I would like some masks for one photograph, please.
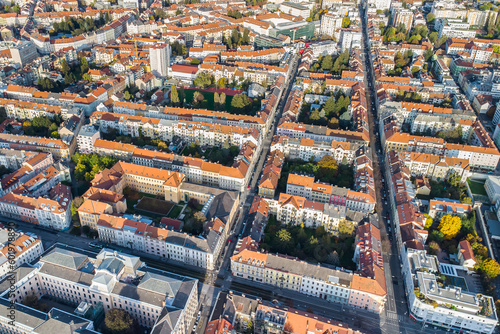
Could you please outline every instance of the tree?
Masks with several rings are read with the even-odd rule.
[[[67,76],[70,73],[71,69],[67,62],[65,58],[61,61],[61,71],[63,74],[63,76]]]
[[[128,101],[129,100],[131,99],[131,96],[128,90],[125,90],[124,95],[124,99]]]
[[[318,168],[318,176],[320,179],[322,175],[337,175],[338,171],[338,166],[336,161],[333,157],[329,155],[325,155],[321,160],[319,160],[317,164]]]
[[[170,97],[171,103],[176,106],[177,105],[180,103],[179,95],[178,92],[177,87],[174,85],[171,86]]]
[[[204,88],[209,87],[213,85],[214,79],[213,75],[212,75],[207,72],[200,72],[202,73],[198,74],[193,83],[197,87]]]
[[[193,95],[193,104],[195,105],[199,105],[204,99],[204,98],[203,94],[198,91],[195,91]]]
[[[431,32],[428,37],[432,44],[435,44],[438,39],[438,32]]]
[[[324,57],[321,63],[321,68],[324,70],[331,70],[333,65],[332,59],[331,55],[328,55]]]
[[[439,245],[436,241],[431,241],[429,244],[429,253],[432,255],[438,255],[441,251],[441,249]]]
[[[431,59],[434,54],[432,50],[430,49],[429,49],[425,51],[423,55],[426,62],[427,62]]]
[[[226,88],[227,84],[227,79],[223,77],[221,78],[217,81],[217,87],[221,89],[222,89]]]
[[[351,23],[350,18],[346,16],[346,18],[345,16],[342,20],[342,28],[347,28],[349,27]]]
[[[355,229],[354,223],[350,221],[348,221],[344,219],[339,222],[338,229],[339,233],[339,237],[343,239],[347,238],[352,237],[353,234]]]
[[[330,97],[325,103],[323,109],[327,115],[329,115],[334,112],[336,103],[335,104],[335,99],[334,97]]]
[[[457,216],[448,215],[444,215],[441,219],[440,223],[438,227],[438,230],[443,233],[445,239],[453,239],[460,231],[462,224],[461,219]]]
[[[109,334],[133,334],[139,332],[135,321],[128,312],[122,309],[115,309],[115,308],[108,311],[105,316],[104,323],[104,328],[103,332]]]
[[[479,270],[488,277],[491,278],[496,278],[500,273],[500,266],[497,261],[494,260],[490,258],[487,258],[481,262],[479,266]]]
[[[203,223],[206,221],[206,216],[200,211],[198,211],[193,214],[193,218],[198,222]]]
[[[242,93],[234,96],[231,102],[231,107],[237,111],[242,112],[242,111],[246,111],[247,107],[251,105],[251,103],[247,95]]]
[[[249,30],[246,28],[245,27],[243,34],[242,41],[241,39],[242,44],[247,45],[250,43]]]
[[[280,242],[284,243],[289,242],[292,240],[292,236],[291,236],[290,232],[285,229],[280,229],[277,234],[277,237]]]
[[[327,258],[327,263],[332,264],[330,265],[338,266],[340,263],[340,258],[338,252],[335,250],[329,254]]]
[[[437,40],[435,44],[435,48],[440,48],[447,40],[448,39],[446,35],[443,35],[442,37]]]
[[[331,129],[338,129],[339,127],[339,119],[335,117],[332,117],[329,121],[327,127]]]
[[[252,321],[250,319],[248,322],[247,320],[247,325],[245,330],[245,334],[253,334],[254,332],[254,326]]]
[[[426,20],[428,24],[429,24],[433,23],[436,18],[435,14],[431,13],[429,13],[428,15],[427,13]]]
[[[426,220],[424,228],[425,230],[429,230],[433,223],[433,219],[427,214],[425,214]]]
[[[316,109],[310,114],[309,119],[313,121],[317,121],[320,120],[320,117],[318,109]]]

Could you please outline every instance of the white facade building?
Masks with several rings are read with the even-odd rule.
[[[170,64],[170,57],[171,49],[169,44],[165,43],[160,43],[155,45],[150,48],[150,61],[151,71],[155,76],[160,77],[166,77],[168,74],[168,68]]]

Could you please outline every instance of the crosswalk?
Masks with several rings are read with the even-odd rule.
[[[397,313],[391,312],[387,312],[386,314],[388,322],[389,321],[393,321],[398,320],[402,322],[406,320],[408,318],[402,315],[398,315]]]

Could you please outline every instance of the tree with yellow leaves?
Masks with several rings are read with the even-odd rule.
[[[461,220],[458,216],[446,215],[444,215],[441,219],[440,223],[438,227],[438,230],[443,233],[445,239],[451,239],[455,237],[460,231],[462,225]]]

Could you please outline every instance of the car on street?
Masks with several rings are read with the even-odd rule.
[[[93,242],[89,242],[89,246],[95,248],[101,249],[104,247],[101,245]]]

